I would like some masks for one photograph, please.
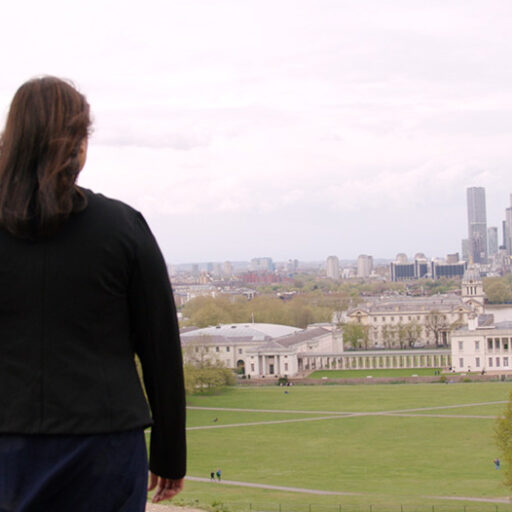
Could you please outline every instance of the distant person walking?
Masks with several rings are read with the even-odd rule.
[[[92,512],[142,512],[146,509],[148,468],[144,428],[152,426],[149,452],[149,489],[156,489],[153,502],[171,498],[182,490],[185,472],[185,399],[178,323],[166,265],[156,241],[142,215],[130,206],[78,186],[76,181],[85,164],[91,123],[87,100],[72,84],[52,76],[29,80],[18,89],[12,101],[0,142],[0,509],[7,511]],[[145,399],[133,356],[140,358],[149,405]]]
[[[215,473],[212,471],[210,474],[210,476],[211,480],[215,480]]]
[[[495,465],[495,469],[498,470],[500,469],[500,462],[499,458],[497,458],[493,461]]]
[[[216,472],[216,474],[218,481],[221,481],[221,469],[218,469]]]

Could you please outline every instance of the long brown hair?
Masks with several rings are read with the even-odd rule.
[[[58,78],[49,76],[30,80],[20,87],[12,100],[4,131],[0,139],[0,226],[16,236],[28,237],[51,234],[74,212],[84,209],[87,203],[85,196],[75,183],[80,170],[79,152],[81,143],[87,138],[91,123],[86,98],[69,83]]]

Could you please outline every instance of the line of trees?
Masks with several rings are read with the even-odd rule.
[[[330,322],[335,309],[335,305],[329,305],[322,297],[303,295],[287,300],[283,300],[275,296],[262,295],[249,300],[243,297],[220,296],[216,297],[198,297],[185,304],[181,310],[184,318],[183,324],[198,327],[205,327],[218,324],[255,322],[262,323],[270,323],[288,325],[304,328],[311,323],[322,322]]]

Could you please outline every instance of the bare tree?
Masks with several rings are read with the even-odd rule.
[[[433,335],[436,347],[437,348],[442,344],[447,345],[446,341],[440,342],[440,340],[442,337],[442,333],[450,330],[450,325],[447,320],[445,315],[437,310],[432,310],[425,316],[425,327],[427,331]]]

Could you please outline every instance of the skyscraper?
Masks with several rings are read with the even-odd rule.
[[[487,231],[488,231],[488,256],[490,257],[495,255],[498,251],[498,228],[496,227],[489,227]]]
[[[475,263],[487,263],[487,235],[486,212],[485,189],[482,187],[469,187],[467,190],[468,228],[468,238],[470,241],[470,258]]]
[[[339,260],[337,256],[330,256],[327,258],[326,267],[326,276],[332,279],[339,279],[340,274],[339,267]]]
[[[503,247],[504,245],[508,255],[512,255],[512,193],[510,197],[511,206],[505,209],[505,220],[503,226]]]
[[[369,255],[359,255],[357,261],[357,277],[364,278],[369,277],[373,269],[373,257]]]

